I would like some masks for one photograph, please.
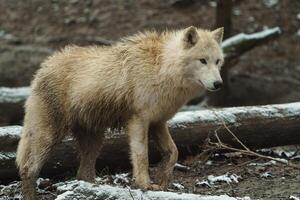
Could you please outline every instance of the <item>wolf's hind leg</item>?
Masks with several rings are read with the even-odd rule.
[[[162,189],[167,189],[169,183],[172,176],[173,170],[178,158],[178,151],[176,146],[170,134],[166,123],[161,123],[151,126],[150,130],[154,137],[155,142],[158,144],[158,147],[162,155],[162,159],[160,163],[159,164],[159,168],[157,176],[158,181],[159,179],[159,184]]]
[[[104,132],[94,133],[87,133],[77,132],[79,133],[74,133],[74,137],[76,138],[77,144],[80,160],[80,165],[77,174],[77,179],[82,180],[89,182],[94,182],[96,177],[96,171],[95,167],[96,165],[96,161],[100,153],[103,142]]]

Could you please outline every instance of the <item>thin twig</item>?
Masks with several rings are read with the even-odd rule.
[[[244,146],[244,149],[250,151],[250,149],[240,141],[237,137],[228,127],[224,121],[223,119],[222,122],[222,123],[225,128],[236,140],[243,148]]]
[[[236,151],[246,155],[254,156],[262,158],[276,161],[280,163],[282,163],[297,169],[300,169],[300,166],[294,164],[289,162],[288,160],[279,158],[275,158],[270,156],[266,156],[255,152],[251,150],[239,140],[237,136],[230,130],[223,119],[217,115],[214,109],[212,109],[214,114],[220,119],[224,127],[237,141],[244,149],[240,149],[231,147],[223,143],[220,139],[217,133],[217,131],[221,128],[216,129],[215,132],[215,136],[218,141],[218,143],[214,143],[210,142],[212,144],[218,147],[229,150]]]
[[[300,166],[294,164],[284,159],[276,158],[270,156],[266,156],[252,151],[250,150],[245,150],[231,147],[223,143],[220,139],[217,133],[215,133],[215,136],[218,141],[218,143],[210,143],[220,148],[230,150],[239,152],[246,155],[254,156],[262,158],[276,161],[280,163],[282,163],[297,169],[300,169]]]
[[[133,200],[135,200],[131,192],[130,186],[129,188],[128,186],[129,193],[132,199]]]

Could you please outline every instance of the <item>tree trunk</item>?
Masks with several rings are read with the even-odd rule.
[[[262,148],[285,145],[300,144],[300,102],[298,103],[283,104],[262,106],[225,108],[221,109],[179,112],[169,123],[170,132],[179,150],[181,159],[188,154],[191,149],[195,149],[199,150],[199,145],[203,144],[208,135],[213,140],[215,139],[213,135],[217,129],[221,140],[225,143],[235,147],[240,147],[239,145],[226,130],[223,125],[224,121],[242,142],[250,148]],[[17,175],[17,171],[15,167],[15,152],[19,139],[19,137],[22,127],[18,126],[0,127],[0,176],[3,181],[9,179],[15,179]],[[127,139],[125,133],[121,133],[107,134],[102,153],[98,160],[97,166],[98,170],[104,167],[119,168],[124,168],[129,167]],[[57,148],[51,160],[45,164],[43,171],[48,177],[57,174],[65,173],[68,170],[76,168],[77,162],[73,140],[67,137]],[[160,157],[152,141],[150,147],[150,160],[153,164],[158,161]]]
[[[217,1],[216,16],[216,28],[223,27],[224,27],[224,38],[226,39],[231,36],[232,24],[231,20],[232,16],[232,0],[219,0]]]

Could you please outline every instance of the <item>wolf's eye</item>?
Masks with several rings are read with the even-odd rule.
[[[206,59],[202,59],[204,58],[200,59],[199,59],[202,64],[207,64],[207,63]]]
[[[216,65],[218,65],[220,63],[220,59],[217,59],[216,61]]]

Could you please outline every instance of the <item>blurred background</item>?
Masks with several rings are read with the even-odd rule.
[[[49,1],[37,0],[0,0],[0,87],[24,87],[29,85],[34,73],[38,69],[41,62],[54,51],[63,47],[68,44],[89,45],[93,44],[104,45],[109,45],[121,37],[129,35],[148,29],[161,30],[183,28],[193,25],[201,28],[212,29],[221,26],[225,26],[225,37],[229,38],[240,33],[252,34],[276,27],[280,27],[281,33],[271,38],[255,44],[243,51],[242,55],[236,55],[234,59],[226,63],[222,71],[226,84],[223,90],[213,94],[199,94],[199,98],[192,102],[192,104],[200,104],[205,98],[207,105],[216,107],[269,104],[300,101],[300,1],[294,0],[225,0],[221,1],[213,0],[166,0],[162,1],[154,0],[87,0],[83,1],[75,0],[65,1],[53,0]],[[0,99],[0,125],[20,124],[23,116],[23,110],[21,105]],[[5,88],[0,93],[0,97],[11,93]]]

